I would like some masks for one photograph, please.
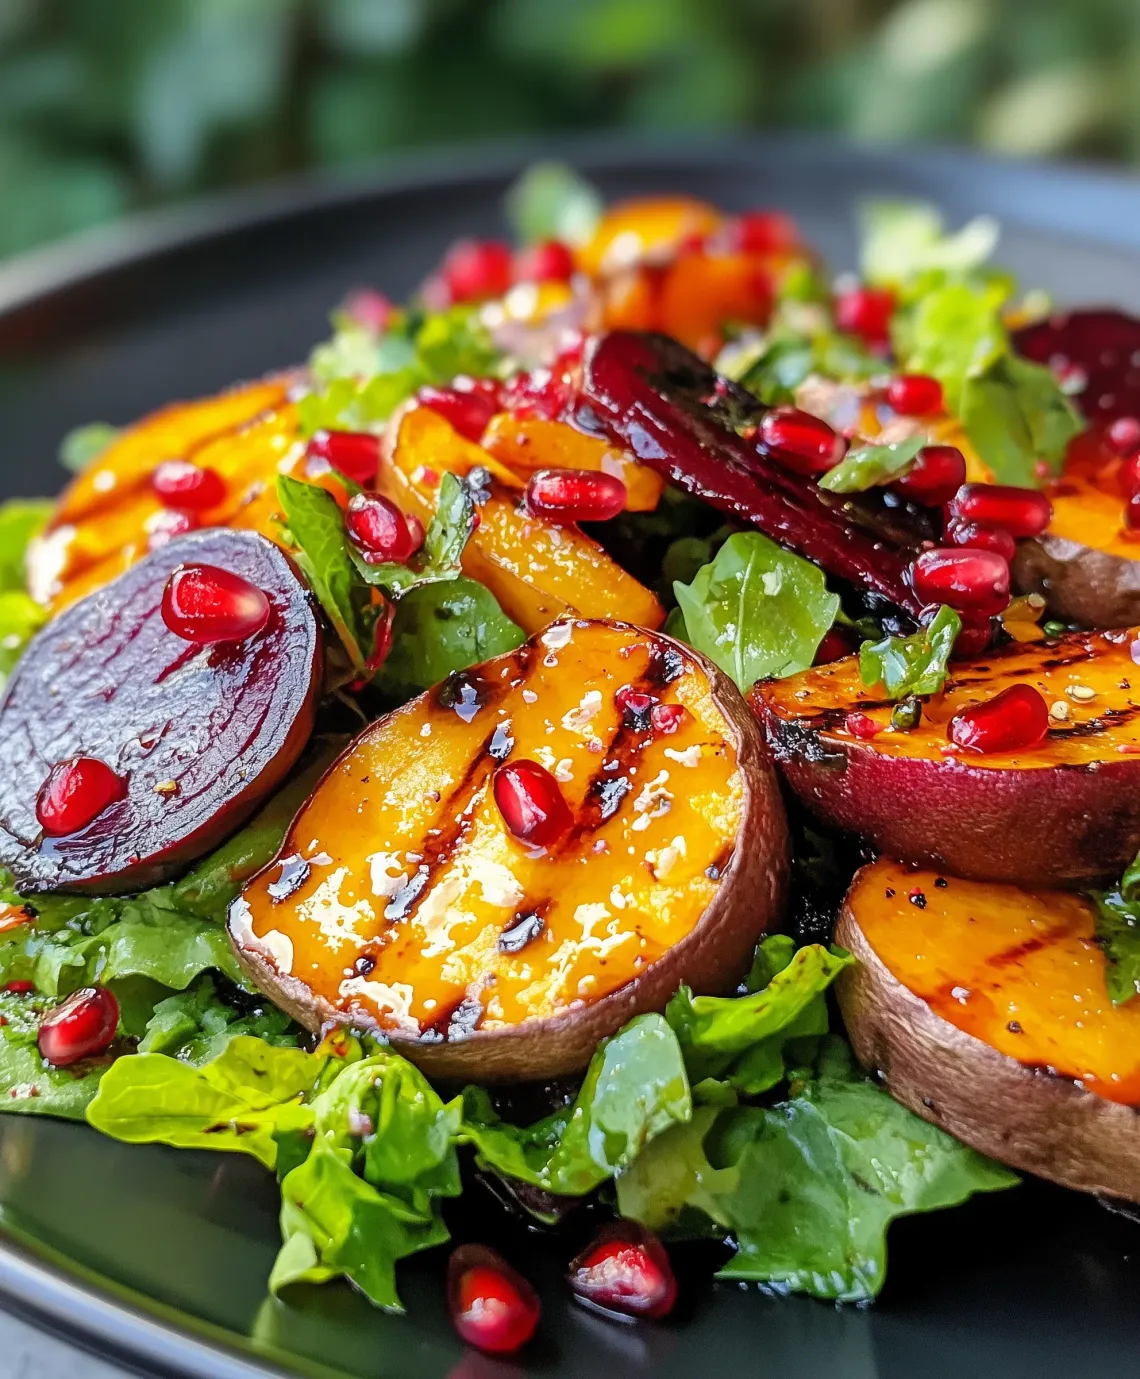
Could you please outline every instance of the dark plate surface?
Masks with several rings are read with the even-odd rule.
[[[264,1284],[277,1244],[275,1184],[254,1163],[232,1157],[123,1146],[80,1126],[8,1116],[0,1120],[0,1298],[146,1371],[222,1378],[270,1373],[444,1379],[504,1379],[526,1372],[567,1379],[609,1372],[666,1379],[778,1375],[785,1379],[972,1379],[1093,1379],[1135,1372],[1140,1351],[1140,1226],[1081,1197],[1037,1184],[892,1228],[890,1281],[875,1308],[847,1310],[710,1283],[704,1260],[681,1260],[694,1276],[676,1319],[654,1328],[611,1324],[566,1303],[558,1279],[570,1245],[517,1234],[493,1209],[455,1223],[505,1248],[543,1290],[547,1321],[524,1366],[493,1362],[463,1351],[445,1320],[439,1254],[410,1260],[401,1277],[408,1316],[383,1317],[345,1287],[298,1292],[288,1308],[266,1299]],[[325,329],[325,312],[350,287],[372,281],[397,297],[411,290],[455,234],[495,232],[501,191],[525,157],[463,154],[345,183],[306,183],[149,221],[0,268],[0,493],[39,493],[59,486],[55,446],[67,427],[96,418],[120,423],[173,398],[194,396],[301,358]],[[852,265],[852,206],[868,192],[927,197],[941,203],[953,222],[985,210],[1005,224],[1001,258],[1064,303],[1114,302],[1140,310],[1140,184],[1073,170],[998,163],[954,153],[866,151],[808,140],[635,147],[596,144],[564,150],[610,194],[675,188],[733,207],[775,203],[794,212],[834,266]]]

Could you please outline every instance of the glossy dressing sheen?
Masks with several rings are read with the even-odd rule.
[[[784,723],[800,723],[836,743],[853,744],[889,756],[942,760],[953,756],[975,768],[1031,769],[1117,760],[1140,751],[1140,669],[1130,650],[1139,633],[1132,631],[1071,635],[1057,641],[1009,646],[971,662],[954,663],[944,692],[925,701],[920,725],[907,732],[888,729],[893,705],[883,700],[879,688],[863,686],[854,656],[778,681],[761,684],[754,692]],[[951,747],[947,737],[948,720],[967,707],[992,698],[1015,683],[1037,687],[1052,711],[1046,741],[1033,750],[985,754]],[[846,723],[850,711],[868,716],[884,730],[871,737],[855,736]]]
[[[514,655],[452,679],[369,728],[335,767],[293,824],[283,859],[254,880],[230,914],[234,939],[355,1022],[434,1041],[548,1016],[590,1003],[619,988],[690,933],[715,895],[732,852],[743,809],[743,786],[734,750],[702,669],[677,650],[652,647],[634,627],[562,622]],[[550,850],[530,848],[510,835],[492,797],[491,778],[499,760],[537,760],[557,778],[575,820],[572,829]],[[627,682],[688,710],[677,732],[663,735],[625,719],[613,695]]]
[[[892,975],[948,1022],[1030,1068],[1043,1069],[1074,1080],[1108,1100],[1140,1106],[1140,999],[1113,1008],[1105,984],[1105,957],[1094,936],[1094,909],[1090,902],[1076,894],[966,881],[884,860],[859,873],[848,901],[868,942]]]

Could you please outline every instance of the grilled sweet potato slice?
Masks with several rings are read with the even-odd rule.
[[[444,418],[427,407],[411,406],[398,413],[389,425],[379,485],[399,506],[428,522],[435,511],[440,475],[447,470],[466,477],[474,470],[486,470],[485,496],[480,503],[480,522],[462,557],[465,572],[493,591],[505,613],[528,632],[536,632],[556,618],[569,613],[591,618],[620,616],[643,627],[657,628],[665,613],[655,596],[622,568],[597,543],[572,526],[562,526],[526,512],[522,502],[523,481],[479,446],[463,438]]]
[[[787,825],[759,729],[733,685],[710,662],[678,642],[625,624],[565,620],[513,652],[458,675],[367,728],[352,744],[296,818],[277,861],[252,881],[230,911],[229,928],[237,953],[257,985],[313,1031],[335,1022],[377,1029],[429,1073],[491,1081],[548,1077],[580,1071],[601,1039],[639,1012],[662,1007],[681,981],[703,992],[725,991],[738,979],[757,938],[779,919],[788,857]],[[495,802],[492,781],[499,764],[532,759],[554,774],[573,819],[558,841],[537,849],[511,835]],[[625,709],[614,695],[627,684],[669,708],[671,732],[655,727],[644,701]]]
[[[864,1065],[882,1074],[890,1093],[919,1115],[988,1155],[1071,1187],[1140,1201],[1140,998],[1114,1009],[1105,988],[1105,955],[1096,943],[1092,903],[1074,894],[978,883],[881,860],[858,873],[844,903],[835,938],[860,960],[837,983],[839,1002],[853,1047]]]
[[[890,730],[891,705],[862,684],[855,656],[755,687],[751,695],[785,779],[811,810],[832,824],[867,836],[883,853],[981,880],[1068,886],[1117,877],[1140,847],[1140,670],[1132,657],[1133,632],[1075,634],[1031,645],[1013,643],[976,662],[955,662],[944,692],[925,703],[920,726],[908,732]],[[1044,743],[1028,751],[987,755],[953,749],[947,735],[948,721],[961,709],[993,697],[1015,683],[1037,686],[1054,711]],[[854,711],[882,728],[874,737],[857,736],[848,718]]]
[[[217,504],[192,516],[200,527],[226,526],[257,531],[277,542],[281,531],[275,485],[277,473],[286,472],[318,482],[345,503],[348,496],[327,468],[324,473],[308,473],[294,407],[287,399],[288,379],[270,379],[197,401],[173,404],[128,427],[90,467],[75,478],[62,495],[50,522],[29,552],[29,581],[32,594],[56,612],[111,580],[145,556],[169,534],[163,522],[172,515],[155,494],[150,479],[163,460],[183,459],[215,472],[222,481],[224,496]]]

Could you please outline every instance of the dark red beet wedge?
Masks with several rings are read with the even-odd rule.
[[[1109,422],[1116,418],[1140,415],[1140,318],[1123,312],[1105,309],[1064,312],[1022,329],[1013,336],[1016,349],[1026,358],[1051,367],[1058,375],[1083,385],[1074,390],[1073,401],[1090,421]]]
[[[621,1221],[604,1228],[571,1264],[568,1276],[570,1287],[577,1297],[602,1309],[634,1317],[660,1318],[672,1311],[677,1295],[677,1286],[667,1253],[655,1235],[632,1222]]]
[[[812,480],[780,463],[753,433],[765,410],[750,393],[716,374],[706,363],[679,343],[663,335],[616,331],[598,337],[587,350],[579,402],[580,419],[587,428],[598,429],[672,482],[716,508],[745,520],[782,544],[814,561],[825,570],[917,616],[923,606],[910,585],[908,570],[924,533],[913,523],[885,510],[882,497],[829,495]]]
[[[10,869],[20,889],[115,892],[156,884],[236,830],[290,770],[310,735],[322,674],[321,634],[313,607],[288,558],[266,539],[252,532],[207,529],[172,541],[49,623],[30,645],[12,676],[0,710],[0,864]],[[197,646],[170,632],[162,617],[163,592],[173,572],[185,565],[217,566],[264,592],[271,606],[265,625],[243,642]]]

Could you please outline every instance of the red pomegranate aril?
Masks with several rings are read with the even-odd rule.
[[[482,241],[467,239],[455,242],[446,254],[439,273],[452,304],[480,300],[503,295],[510,286],[512,278],[512,251],[506,243],[492,240]]]
[[[989,700],[962,711],[951,719],[947,731],[949,739],[957,746],[982,753],[1010,752],[1029,749],[1038,745],[1044,740],[1049,728],[1049,711],[1045,699],[1036,688],[1025,684],[1015,684]]]
[[[920,374],[902,374],[893,378],[886,388],[885,398],[889,406],[897,413],[907,416],[926,416],[941,412],[945,406],[942,384],[932,376]]]
[[[657,702],[655,696],[646,692],[637,690],[631,685],[624,685],[616,691],[614,697],[616,703],[623,712],[636,720],[647,720],[651,710]]]
[[[809,475],[822,474],[839,462],[846,450],[846,442],[827,422],[809,413],[793,407],[776,407],[765,413],[758,424],[758,438],[779,462],[799,473]]]
[[[855,650],[853,639],[846,631],[833,627],[826,632],[820,642],[813,660],[813,665],[821,665],[831,663],[848,655]]]
[[[841,331],[858,336],[872,349],[880,349],[889,343],[890,323],[896,304],[896,298],[890,290],[861,286],[840,294],[835,303],[835,321]]]
[[[951,656],[953,660],[966,660],[981,655],[988,649],[993,638],[993,626],[990,617],[975,619],[962,617],[962,625],[953,645]]]
[[[615,476],[599,471],[564,469],[537,470],[528,481],[525,492],[526,505],[531,512],[565,523],[609,520],[625,510],[628,495],[625,484]]]
[[[43,1058],[54,1067],[65,1067],[105,1051],[114,1041],[119,1021],[119,1007],[114,994],[105,987],[89,987],[77,991],[43,1017],[38,1032],[38,1047]]]
[[[362,288],[351,292],[342,304],[341,311],[360,327],[376,336],[382,335],[387,329],[395,309],[393,302],[384,294],[373,288]]]
[[[323,460],[355,483],[364,485],[374,481],[378,472],[380,457],[380,439],[369,432],[319,431],[309,441],[306,454],[308,458]]]
[[[1127,531],[1132,532],[1140,531],[1140,493],[1132,495],[1124,505],[1124,513],[1123,524]]]
[[[459,1335],[466,1343],[491,1354],[507,1354],[519,1350],[533,1336],[541,1316],[540,1303],[532,1285],[493,1251],[479,1245],[465,1245],[454,1251],[449,1261],[447,1291],[452,1322]]]
[[[1105,433],[1105,442],[1109,449],[1121,457],[1128,456],[1140,449],[1140,418],[1128,415],[1116,418],[1108,427]]]
[[[215,506],[225,497],[225,485],[215,470],[180,459],[172,459],[161,462],[150,475],[152,488],[164,507],[196,512]]]
[[[112,804],[124,798],[127,792],[127,782],[113,771],[107,763],[96,757],[79,756],[55,764],[41,788],[36,799],[36,817],[45,834],[55,837],[71,835],[83,829]]]
[[[1140,491],[1140,450],[1136,453],[1128,456],[1121,461],[1118,473],[1118,482],[1122,494],[1127,500]]]
[[[924,446],[918,453],[909,470],[893,483],[893,488],[909,499],[926,506],[940,506],[950,500],[963,484],[966,477],[966,462],[962,453],[956,446],[936,444]]]
[[[671,735],[679,729],[685,718],[687,711],[682,704],[655,704],[650,712],[650,720],[655,731],[663,735]]]
[[[655,1235],[631,1222],[619,1222],[603,1229],[572,1263],[568,1275],[568,1282],[576,1297],[599,1308],[639,1318],[662,1318],[673,1309],[677,1296],[677,1284],[667,1253]]]
[[[15,980],[7,983],[5,989],[8,993],[24,995],[32,993],[35,989],[35,985],[33,981],[29,980]]]
[[[854,711],[846,713],[845,726],[852,735],[861,740],[868,740],[884,730],[885,725],[878,722],[865,713]]]
[[[270,613],[270,603],[266,594],[244,578],[220,567],[206,564],[182,565],[171,574],[163,591],[161,612],[164,623],[171,632],[186,641],[199,645],[245,641],[266,626]]]
[[[1052,508],[1048,498],[1038,490],[1017,486],[980,483],[963,485],[950,503],[953,515],[964,520],[1004,529],[1017,539],[1031,538],[1039,535],[1047,529],[1052,516]]]
[[[202,524],[195,514],[181,510],[163,508],[156,512],[147,520],[146,527],[148,534],[148,549],[153,551],[163,546],[173,539],[198,529]]]
[[[406,516],[389,498],[377,493],[363,493],[352,496],[346,512],[345,525],[350,539],[369,563],[405,563],[423,544],[424,533],[422,525],[415,516]]]
[[[519,840],[540,847],[550,846],[569,829],[573,822],[571,811],[554,776],[539,763],[525,758],[499,766],[493,778],[493,793],[496,805],[509,831]]]
[[[1016,550],[1016,542],[1009,532],[1002,529],[985,527],[977,523],[965,522],[953,517],[946,525],[945,534],[947,539],[957,546],[969,548],[987,550],[999,555],[1008,562],[1013,560]]]
[[[756,210],[744,213],[730,221],[725,228],[724,239],[730,249],[747,254],[764,254],[789,253],[799,248],[800,242],[798,227],[792,218],[779,211]]]
[[[981,617],[991,616],[1003,610],[1009,602],[1010,573],[1008,561],[993,552],[966,548],[935,548],[924,552],[916,560],[912,568],[913,587],[918,597],[926,604],[945,604],[959,612],[974,614]]]
[[[563,242],[551,239],[524,248],[515,255],[513,266],[513,274],[515,282],[530,282],[567,281],[573,276],[576,266],[573,251]]]
[[[461,391],[452,387],[439,388],[428,386],[421,389],[417,396],[420,403],[442,416],[466,439],[478,443],[491,418],[499,409],[497,401],[479,391]]]

